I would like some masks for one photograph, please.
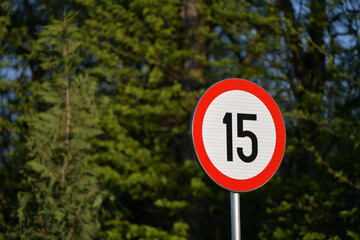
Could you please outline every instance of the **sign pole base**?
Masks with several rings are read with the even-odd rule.
[[[231,228],[232,240],[241,240],[241,236],[240,217],[240,194],[237,192],[230,192],[231,213]]]

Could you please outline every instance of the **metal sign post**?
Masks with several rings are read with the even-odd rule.
[[[241,240],[241,234],[240,215],[240,194],[236,192],[230,192],[231,213],[231,228],[232,240]]]

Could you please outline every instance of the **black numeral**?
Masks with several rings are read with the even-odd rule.
[[[252,132],[250,131],[244,130],[243,125],[243,121],[245,120],[249,120],[256,121],[257,119],[256,115],[254,114],[248,114],[238,113],[237,116],[237,130],[238,128],[237,135],[239,137],[248,137],[251,139],[252,145],[252,151],[250,155],[246,156],[243,151],[243,148],[237,148],[237,152],[240,159],[243,161],[248,163],[254,161],[257,156],[258,152],[258,143],[256,135]],[[227,155],[227,161],[233,161],[233,148],[232,125],[232,113],[227,112],[224,117],[223,119],[223,123],[226,124],[226,135]]]
[[[229,113],[227,112],[224,117],[223,119],[223,123],[226,124],[226,132],[227,150],[227,161],[233,161],[233,155],[232,151],[233,147],[232,132],[232,113]]]

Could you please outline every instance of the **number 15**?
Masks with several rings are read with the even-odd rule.
[[[244,131],[243,126],[243,121],[246,120],[252,120],[256,122],[257,118],[255,114],[249,114],[237,113],[237,136],[240,137],[248,137],[251,139],[252,145],[252,151],[250,155],[246,156],[243,152],[243,148],[237,148],[237,151],[238,155],[242,161],[249,163],[253,161],[254,161],[257,156],[258,152],[258,143],[256,135],[253,132],[249,131]],[[232,125],[232,113],[227,112],[224,117],[223,119],[223,123],[226,124],[226,134],[227,154],[227,161],[233,161],[233,148]]]

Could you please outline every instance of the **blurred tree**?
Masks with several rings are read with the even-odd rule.
[[[95,156],[99,165],[98,173],[106,186],[113,192],[115,200],[109,205],[112,215],[105,225],[107,239],[187,239],[189,224],[185,221],[187,209],[192,207],[188,200],[195,188],[208,189],[204,186],[191,184],[193,176],[197,177],[202,174],[194,161],[184,161],[191,157],[189,142],[188,130],[189,110],[195,103],[198,92],[184,90],[182,84],[184,77],[182,62],[187,58],[197,54],[194,48],[191,53],[185,44],[189,45],[183,37],[183,21],[180,14],[182,5],[179,1],[130,1],[118,2],[106,1],[99,5],[94,1],[82,1],[87,8],[89,17],[84,23],[84,31],[88,33],[85,41],[96,60],[94,66],[86,70],[90,75],[100,79],[98,100],[103,133],[97,142],[97,152]]]
[[[35,84],[33,96],[37,98],[37,104],[42,104],[47,110],[34,114],[23,115],[29,126],[27,144],[29,148],[28,159],[23,168],[26,185],[24,189],[18,192],[19,206],[16,213],[18,223],[8,237],[16,239],[93,239],[98,233],[100,226],[98,219],[99,209],[102,199],[96,179],[92,172],[88,162],[89,161],[90,139],[100,132],[95,127],[97,120],[94,116],[94,97],[96,82],[82,74],[77,74],[82,62],[82,49],[78,40],[81,35],[73,22],[73,15],[65,16],[62,21],[55,21],[44,28],[41,33],[39,38],[33,46],[31,57],[40,60],[40,66],[46,73],[41,84]]]
[[[40,25],[46,25],[49,21],[49,16],[61,16],[65,5],[62,1],[42,2],[44,1],[25,1],[0,1],[0,87],[0,121],[1,125],[0,130],[0,200],[1,198],[0,213],[0,234],[0,239],[6,231],[7,225],[10,221],[10,213],[15,206],[17,191],[22,188],[25,181],[20,171],[26,160],[24,156],[27,156],[26,138],[28,131],[28,127],[24,115],[30,115],[43,107],[41,104],[35,105],[36,99],[32,93],[36,82],[40,82],[44,73],[43,69],[39,68],[39,59],[35,58],[29,58],[28,55],[32,52],[33,44],[38,37],[37,33],[41,30]]]
[[[189,134],[190,115],[197,99],[206,86],[220,79],[241,73],[248,77],[255,72],[254,68],[259,66],[257,76],[266,73],[260,61],[256,62],[271,45],[263,32],[251,32],[252,23],[262,22],[261,28],[271,24],[274,20],[266,18],[260,3],[256,6],[246,1],[209,2],[203,1],[125,1],[121,2],[105,1],[98,5],[96,1],[78,1],[88,9],[83,28],[87,34],[85,42],[93,54],[93,65],[84,71],[100,80],[98,100],[102,118],[101,125],[103,132],[98,142],[96,158],[99,165],[98,172],[105,185],[114,193],[112,216],[106,224],[107,236],[114,239],[158,238],[225,239],[229,237],[230,231],[229,209],[228,192],[218,188],[215,184],[207,185],[208,180],[197,165],[192,152]],[[252,7],[260,12],[254,16],[251,12]],[[243,34],[250,34],[245,40]]]
[[[359,62],[360,1],[300,1],[280,0],[273,3],[273,7],[278,10],[279,23],[277,29],[279,45],[272,58],[272,70],[279,81],[277,85],[277,94],[286,112],[288,136],[286,157],[280,169],[280,177],[272,182],[268,202],[272,207],[267,208],[268,218],[260,235],[262,239],[359,239],[360,235],[359,200],[360,188],[359,184],[360,174],[360,165],[355,159],[359,158],[359,106],[358,102],[360,94],[359,87],[360,81],[358,68]]]
[[[231,0],[215,1],[201,0],[139,1],[84,0],[64,1],[24,1],[1,2],[0,34],[1,50],[1,128],[0,195],[4,205],[0,205],[0,229],[7,230],[7,224],[14,225],[9,219],[10,206],[19,190],[24,197],[30,181],[48,188],[49,179],[33,163],[40,161],[39,148],[27,148],[35,142],[34,137],[48,139],[52,137],[64,141],[55,148],[55,141],[50,146],[54,156],[63,156],[66,160],[66,131],[64,116],[57,109],[66,110],[66,89],[70,89],[63,77],[65,66],[69,68],[71,92],[86,96],[77,102],[71,101],[71,118],[79,113],[79,119],[86,115],[95,122],[74,123],[71,119],[69,145],[79,138],[79,143],[69,149],[89,161],[89,157],[102,186],[110,192],[99,211],[91,213],[101,217],[100,239],[230,239],[229,193],[210,181],[199,168],[192,153],[189,131],[191,112],[202,91],[216,81],[231,77],[241,77],[258,83],[272,94],[283,110],[287,129],[287,149],[284,160],[276,177],[258,191],[242,194],[243,237],[251,239],[356,239],[359,234],[359,164],[356,160],[359,155],[359,19],[359,1],[271,0]],[[74,61],[66,63],[45,38],[54,39],[62,33],[48,34],[55,29],[50,19],[60,19],[64,11],[76,10],[76,25],[68,25],[71,29],[77,28],[72,39],[79,45],[73,52]],[[77,135],[82,128],[99,129],[101,134]],[[20,209],[30,218],[36,219],[36,207]],[[60,168],[54,168],[50,173],[59,174],[53,185],[61,184]],[[90,103],[95,90],[96,116],[90,114],[94,106]],[[53,129],[53,135],[44,135],[45,129]],[[57,61],[64,61],[55,69],[50,67]],[[84,167],[85,175],[92,179],[91,173]],[[91,149],[83,148],[84,141],[91,145]],[[45,213],[50,211],[47,205],[43,205]],[[41,163],[49,169],[48,161]],[[22,176],[33,177],[26,181]],[[17,174],[24,169],[25,175]]]
[[[9,2],[2,1],[0,4],[0,96],[0,196],[0,239],[4,239],[4,235],[7,229],[12,209],[16,200],[17,189],[22,185],[23,181],[19,173],[21,166],[24,161],[23,156],[26,154],[25,139],[27,129],[25,121],[21,116],[32,111],[33,98],[26,93],[31,89],[28,73],[28,65],[24,55],[17,55],[17,52],[21,51],[26,48],[29,44],[31,37],[24,37],[25,33],[24,26],[14,19],[15,10],[11,6]]]

